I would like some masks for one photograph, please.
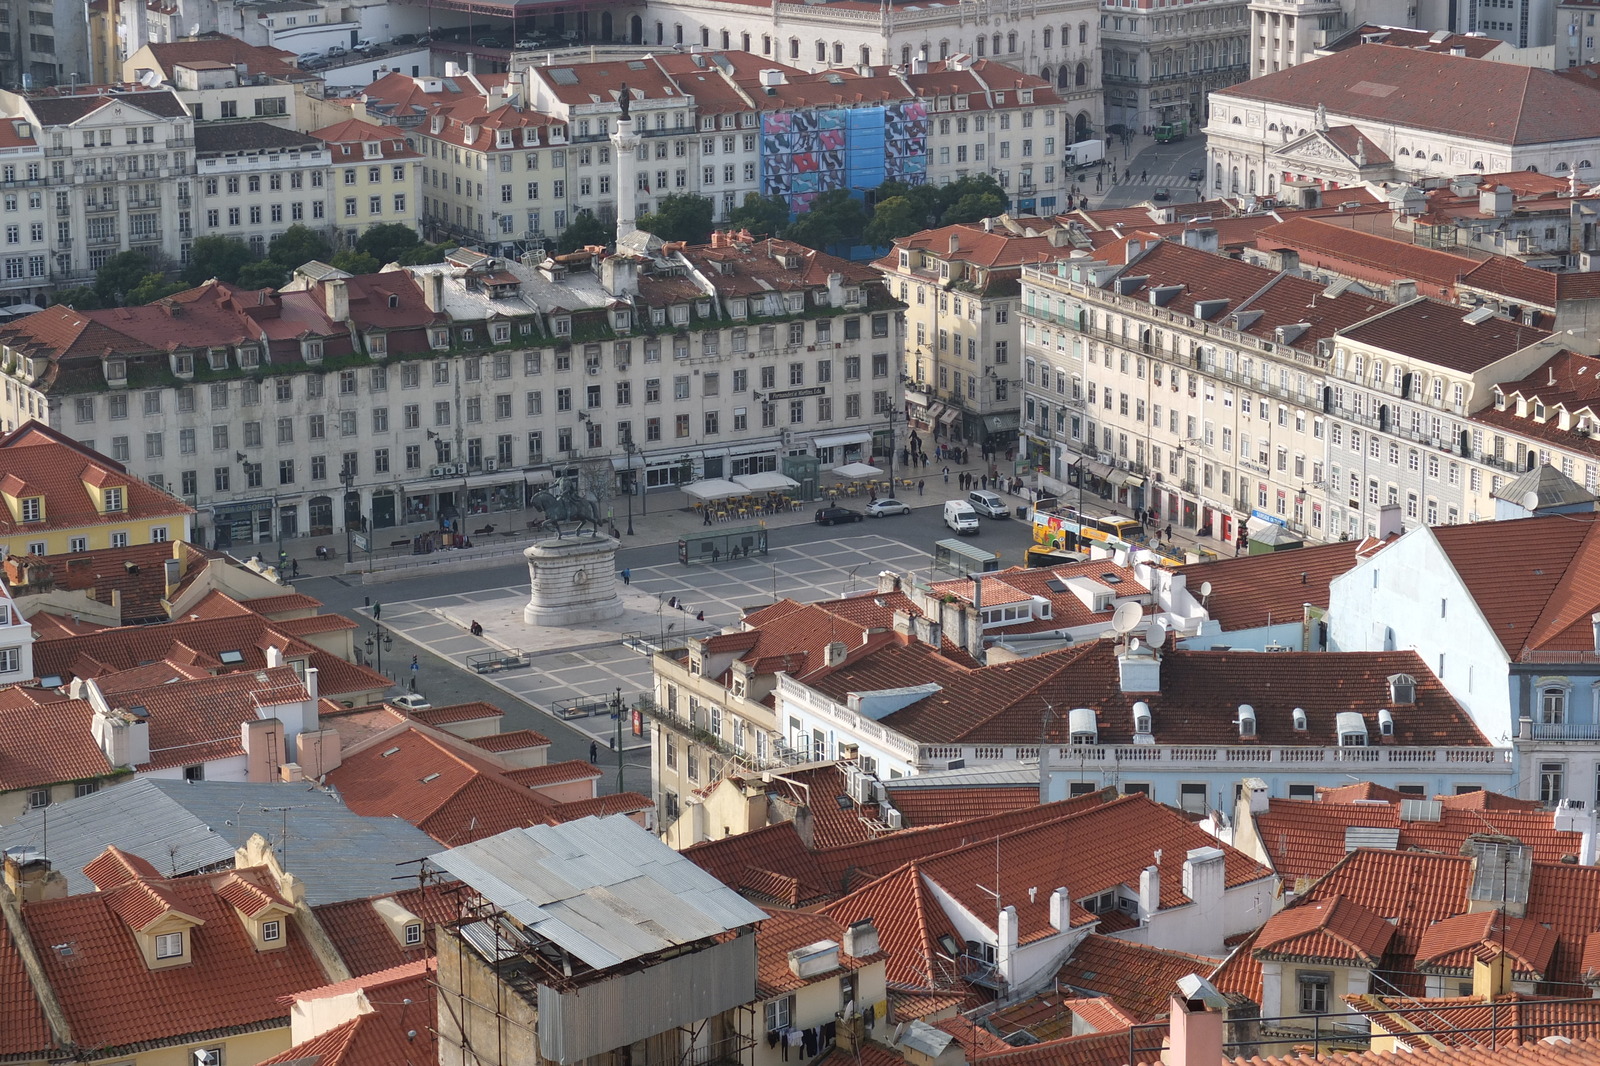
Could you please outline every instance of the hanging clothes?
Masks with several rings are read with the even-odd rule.
[[[766,1034],[767,1043],[769,1048],[773,1048],[777,1047],[781,1035],[778,1030],[769,1030]]]

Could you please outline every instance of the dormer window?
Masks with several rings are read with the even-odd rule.
[[[1336,725],[1339,747],[1362,747],[1368,744],[1368,736],[1365,721],[1360,713],[1347,711],[1338,713],[1336,717]]]
[[[1401,673],[1393,675],[1388,678],[1392,704],[1411,704],[1415,702],[1416,682],[1413,676],[1406,674]]]
[[[1504,410],[1506,402],[1504,393],[1499,388],[1493,389],[1493,403],[1496,410]]]
[[[38,522],[43,520],[44,510],[44,501],[42,497],[28,497],[21,500],[21,521],[26,522]]]
[[[304,342],[302,350],[304,360],[309,363],[320,363],[323,357],[323,341],[317,340]]]
[[[106,376],[109,381],[125,381],[127,376],[126,369],[126,364],[124,360],[114,359],[106,362]]]
[[[109,488],[104,491],[105,512],[111,513],[123,511],[123,488]]]
[[[421,923],[407,923],[404,928],[404,941],[406,946],[417,946],[421,944],[423,940],[423,932]]]
[[[382,146],[380,142],[374,141],[364,142],[364,150],[366,158],[380,158],[382,155]]]
[[[1075,708],[1069,712],[1069,720],[1070,742],[1075,745],[1097,743],[1098,735],[1097,718],[1094,710],[1089,708]]]
[[[1543,422],[1546,417],[1546,408],[1542,400],[1535,399],[1533,406],[1533,416],[1536,421]]]
[[[244,347],[239,350],[240,367],[247,369],[252,369],[258,367],[260,362],[260,356],[259,349],[252,347]]]
[[[212,348],[208,350],[208,365],[211,370],[221,370],[226,369],[228,364],[226,348]]]
[[[260,922],[260,936],[262,941],[268,943],[280,942],[282,935],[282,921],[277,919]]]
[[[569,316],[557,316],[552,319],[552,331],[557,336],[570,336],[571,332],[571,320]]]
[[[494,323],[491,328],[493,340],[495,344],[508,343],[511,339],[510,323]]]
[[[439,328],[431,331],[431,347],[437,350],[444,350],[449,348],[449,333],[447,329]]]
[[[181,958],[185,952],[185,934],[181,932],[162,934],[155,937],[155,957],[160,960]]]

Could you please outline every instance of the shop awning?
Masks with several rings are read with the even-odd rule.
[[[930,399],[927,394],[916,390],[908,385],[904,392],[904,397],[907,402],[920,407],[928,407]]]
[[[1124,470],[1112,469],[1104,478],[1108,485],[1114,488],[1119,487],[1125,483],[1133,476]]]
[[[926,414],[926,419],[931,422],[937,421],[948,408],[945,404],[936,402],[929,405]]]
[[[1081,461],[1081,468],[1092,476],[1104,480],[1108,479],[1113,472],[1113,468],[1107,464],[1090,459],[1085,459]]]
[[[1130,475],[1126,477],[1124,484],[1129,488],[1135,488],[1142,487],[1145,483],[1144,478],[1134,475]]]
[[[818,434],[813,439],[813,445],[818,449],[868,443],[871,439],[871,433],[867,431],[849,431],[829,434]]]
[[[849,479],[856,479],[879,476],[884,472],[878,468],[867,463],[853,463],[834,468],[833,473]]]
[[[688,484],[682,490],[687,496],[707,502],[747,494],[748,489],[727,479],[706,479]]]
[[[798,482],[780,473],[773,471],[766,471],[732,477],[732,482],[752,492],[785,491],[798,488]]]
[[[960,419],[963,413],[960,408],[951,407],[942,412],[938,417],[938,422],[942,425],[948,425]]]

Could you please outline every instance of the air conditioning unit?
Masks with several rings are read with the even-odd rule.
[[[437,478],[447,476],[450,470],[449,466],[440,465],[436,465],[430,468],[430,476]]]
[[[589,366],[588,371],[589,375],[596,376],[600,373],[600,366]]]
[[[460,476],[464,475],[468,472],[466,464],[462,463],[458,463],[453,466],[452,473],[455,475]]]
[[[897,809],[890,807],[884,809],[882,813],[884,824],[893,830],[898,830],[904,828],[903,816],[901,812]]]
[[[496,459],[485,459],[483,463],[483,469],[487,472],[493,472],[497,470],[498,462]]]

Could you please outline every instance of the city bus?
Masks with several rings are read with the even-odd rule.
[[[1042,568],[1085,561],[1089,558],[1085,553],[1039,546],[1026,549],[1026,566],[1030,568]]]
[[[1069,507],[1053,511],[1033,510],[1033,541],[1043,547],[1070,550],[1083,550],[1092,542],[1125,546],[1142,535],[1142,529],[1134,519],[1111,515],[1099,517],[1080,514]]]

